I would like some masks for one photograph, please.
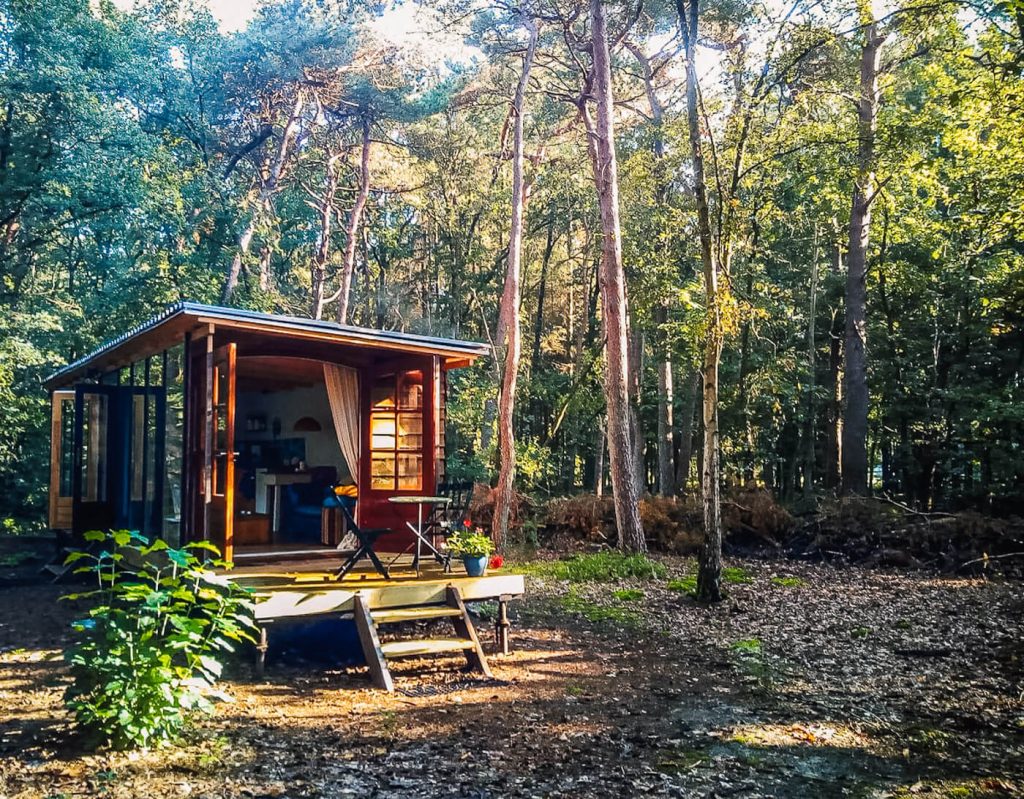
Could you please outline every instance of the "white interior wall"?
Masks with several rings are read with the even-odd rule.
[[[332,465],[338,469],[339,480],[349,477],[349,470],[342,455],[335,432],[325,385],[321,383],[311,387],[300,387],[267,393],[247,391],[238,391],[236,400],[237,438],[255,441],[273,441],[273,421],[280,418],[281,426],[280,438],[305,438],[306,462],[309,467]],[[294,430],[295,423],[302,417],[313,417],[323,429],[319,432],[298,432]],[[266,416],[268,430],[261,432],[246,431],[246,416]]]

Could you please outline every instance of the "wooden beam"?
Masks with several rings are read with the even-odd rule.
[[[382,581],[355,581],[303,583],[270,575],[233,575],[229,573],[220,578],[251,588],[256,596],[256,619],[260,622],[321,615],[334,615],[353,611],[355,594],[361,594],[371,610],[446,603],[446,588],[453,584],[458,586],[463,601],[495,600],[502,596],[521,596],[525,591],[523,575],[492,575],[478,578],[460,577],[423,581],[397,582],[385,585]]]

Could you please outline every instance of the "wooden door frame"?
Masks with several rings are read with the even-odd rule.
[[[50,460],[50,479],[48,521],[50,528],[56,530],[70,530],[73,526],[73,500],[74,490],[73,485],[74,473],[72,469],[72,484],[70,493],[66,496],[60,495],[60,471],[64,453],[63,441],[64,403],[70,400],[72,428],[71,456],[74,457],[75,389],[59,389],[51,392],[51,437]]]

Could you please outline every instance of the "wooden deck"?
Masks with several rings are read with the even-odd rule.
[[[254,590],[257,599],[256,618],[260,624],[317,616],[340,615],[349,616],[355,611],[355,598],[358,594],[370,610],[417,607],[445,603],[447,587],[457,587],[465,602],[492,600],[506,601],[523,595],[525,589],[523,576],[502,570],[492,571],[482,577],[468,577],[457,563],[448,575],[434,562],[422,561],[420,577],[415,576],[409,556],[402,556],[392,568],[392,579],[386,580],[371,570],[356,570],[339,581],[335,576],[335,565],[321,557],[306,561],[290,561],[282,563],[238,566],[223,575],[226,579]],[[382,560],[387,563],[395,556],[380,552]]]

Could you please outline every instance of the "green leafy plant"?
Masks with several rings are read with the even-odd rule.
[[[72,624],[77,640],[65,653],[73,680],[64,697],[78,725],[91,735],[120,749],[160,744],[178,737],[191,710],[209,711],[211,688],[222,672],[221,656],[242,641],[253,641],[252,603],[248,591],[230,582],[215,579],[212,569],[226,567],[215,546],[203,542],[172,550],[162,539],[150,543],[136,531],[86,532],[85,538],[91,549],[72,552],[65,563],[78,565],[74,571],[94,575],[97,588],[64,596],[65,600],[86,600],[94,603],[87,617]],[[209,550],[215,558],[204,562],[196,555],[199,550]]]
[[[481,557],[490,555],[494,549],[494,545],[489,536],[485,534],[481,528],[471,531],[468,527],[457,531],[447,538],[447,547],[454,555],[462,557]]]

